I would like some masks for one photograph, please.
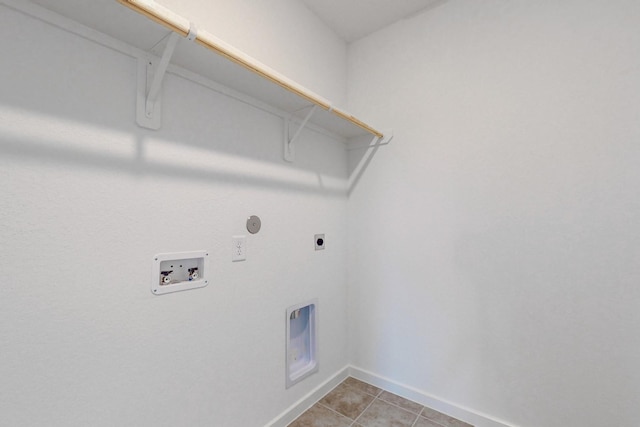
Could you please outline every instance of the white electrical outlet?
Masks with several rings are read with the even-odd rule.
[[[233,262],[246,260],[246,236],[232,236],[232,260]]]

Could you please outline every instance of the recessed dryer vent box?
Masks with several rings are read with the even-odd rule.
[[[208,275],[208,262],[209,254],[205,251],[191,251],[193,252],[170,253],[158,254],[153,257],[152,268],[151,290],[153,294],[158,295],[179,291],[200,288],[208,285],[209,280]]]
[[[288,308],[286,312],[287,317],[286,324],[286,389],[301,381],[312,374],[318,371],[319,367],[317,355],[317,308],[318,304],[317,299],[303,303]]]

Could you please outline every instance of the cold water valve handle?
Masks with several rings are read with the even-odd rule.
[[[166,285],[170,284],[172,280],[171,273],[173,273],[173,270],[169,271],[162,271],[161,274],[160,281],[160,285]]]

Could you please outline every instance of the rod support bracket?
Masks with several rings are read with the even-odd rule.
[[[351,151],[355,150],[364,149],[374,148],[386,145],[390,143],[393,138],[393,129],[388,129],[384,131],[382,137],[374,136],[373,139],[367,144],[363,145],[351,144],[347,146],[347,151]]]
[[[293,135],[294,136],[290,136],[291,130],[290,128],[291,122],[295,113],[288,117],[284,119],[284,159],[289,162],[293,162],[295,158],[295,143],[309,120],[316,111],[318,107],[317,105],[313,105],[304,118]]]
[[[187,33],[186,38],[188,41],[192,41],[196,40],[198,31],[196,26],[195,23],[191,22],[190,21],[190,26],[188,34]]]

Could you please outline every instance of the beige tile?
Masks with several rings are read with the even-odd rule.
[[[439,412],[429,408],[425,407],[420,415],[446,427],[473,427],[472,425]]]
[[[287,427],[348,427],[351,425],[352,421],[340,415],[321,405],[316,404],[304,413]]]
[[[443,427],[442,425],[423,417],[418,417],[418,419],[414,425],[414,427]]]
[[[357,389],[365,392],[374,396],[378,396],[382,390],[379,388],[365,382],[356,379],[352,377],[348,377],[342,384],[345,384]]]
[[[320,400],[320,403],[349,418],[355,420],[369,404],[373,401],[374,397],[358,389],[351,387],[344,383],[342,383]]]
[[[423,406],[417,403],[404,398],[386,391],[383,391],[379,396],[379,398],[402,408],[416,414],[420,414],[423,408]]]
[[[377,398],[365,411],[358,419],[356,422],[364,427],[411,427],[416,419],[417,415],[409,412]]]

